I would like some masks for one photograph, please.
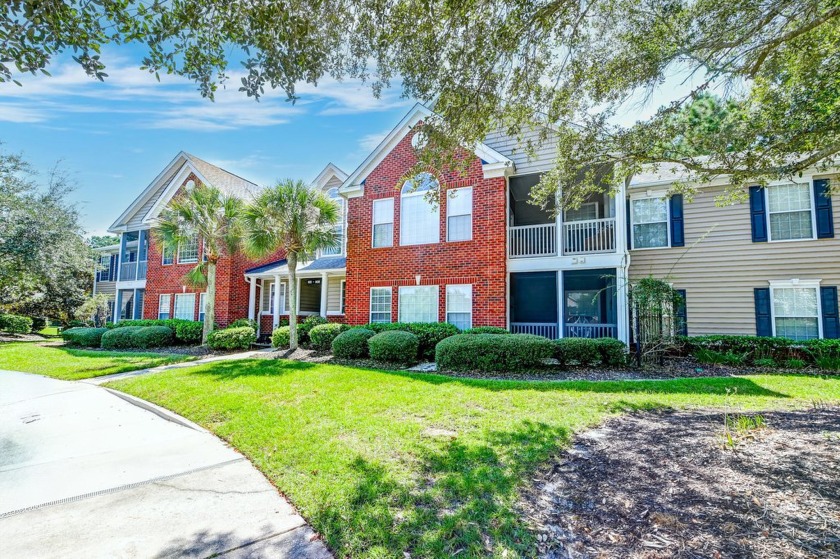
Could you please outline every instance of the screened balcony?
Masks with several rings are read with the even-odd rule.
[[[121,252],[119,276],[119,281],[127,281],[142,280],[146,279],[147,271],[148,239],[148,233],[146,230],[123,233],[121,241]]]

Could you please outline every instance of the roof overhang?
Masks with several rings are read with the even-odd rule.
[[[348,178],[348,174],[339,168],[334,164],[330,162],[325,167],[312,182],[312,187],[319,189],[323,189],[334,176],[343,182]]]
[[[142,219],[143,224],[149,226],[153,226],[157,223],[157,219],[190,175],[193,173],[202,184],[209,184],[209,182],[196,168],[188,159],[178,172],[166,186],[162,194]]]

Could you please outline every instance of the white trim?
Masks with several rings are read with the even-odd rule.
[[[411,285],[399,286],[398,291],[398,313],[397,322],[407,322],[403,320],[402,309],[403,295],[402,293],[403,289],[409,289],[426,288],[431,290],[433,289],[435,294],[434,301],[434,306],[435,320],[428,323],[439,323],[440,321],[439,303],[440,293],[440,285],[430,285]]]
[[[449,310],[450,297],[449,292],[449,288],[461,288],[466,287],[469,291],[470,302],[469,321],[469,325],[464,329],[472,328],[473,323],[474,297],[473,284],[447,284],[445,287],[445,295],[446,299],[445,303],[444,316],[446,322],[450,324],[449,317],[449,313],[464,314]]]
[[[447,201],[445,221],[446,238],[446,242],[463,242],[473,240],[473,229],[474,223],[473,219],[474,213],[474,191],[473,186],[466,186],[468,187],[463,187],[448,189],[445,194]],[[450,239],[450,232],[449,219],[452,217],[463,217],[469,215],[470,220],[469,237],[465,239],[458,239],[454,240]],[[449,194],[455,192],[455,198],[459,195],[456,191],[462,192],[468,190],[469,190],[470,200],[470,208],[468,214],[451,214],[450,209],[451,203],[454,197]]]
[[[432,190],[437,190],[440,194],[440,182],[438,178],[430,173],[421,173],[403,183],[400,192],[400,217],[399,246],[418,246],[423,245],[436,244],[441,242],[440,234],[441,218],[440,203],[434,204],[425,199],[425,193]],[[434,230],[436,233],[434,240],[423,242],[405,242],[406,233],[409,229],[413,230],[417,228],[413,223],[410,226],[403,213],[406,206],[403,200],[417,198],[422,199],[431,214],[430,219],[437,222]],[[436,186],[421,190],[417,188],[406,190],[409,184],[409,182],[423,175],[427,175],[433,179]]]
[[[346,279],[342,279],[339,283],[339,309],[338,314],[342,315],[346,314],[345,306],[346,302],[345,299],[346,283]]]
[[[164,260],[166,253],[167,247],[162,244],[161,247],[161,266],[170,266],[175,264],[177,250],[172,249],[172,260],[170,263],[166,263]]]
[[[202,314],[206,315],[206,304],[207,292],[200,292],[198,299],[198,316],[197,320],[204,322],[203,321]]]
[[[180,318],[175,316],[177,312],[178,306],[178,297],[191,297],[193,302],[191,312],[191,318],[187,318],[186,320],[196,320],[196,312],[195,307],[196,297],[196,293],[192,292],[188,293],[176,293],[175,296],[174,303],[171,314],[171,318]]]
[[[196,256],[195,260],[190,259],[188,260],[181,260],[181,243],[179,243],[176,249],[175,258],[175,262],[180,265],[183,264],[194,264],[198,263],[201,256],[201,244],[199,239],[197,235],[195,236],[196,250]]]
[[[347,173],[342,170],[330,161],[311,183],[314,188],[323,189],[330,180],[335,177],[344,182],[348,177]]]
[[[172,317],[172,294],[159,294],[159,299],[158,320],[164,319],[161,317],[162,311],[161,313],[162,303],[165,297],[167,302],[167,319]]]
[[[394,197],[387,198],[381,198],[372,200],[371,213],[371,248],[386,248],[394,246],[394,238],[395,208]],[[392,228],[392,236],[390,244],[378,246],[374,244],[375,236],[375,225],[384,225],[386,224],[390,224]],[[377,203],[382,203],[390,200],[390,221],[379,223],[376,222],[376,207]]]
[[[142,222],[147,225],[153,225],[163,210],[187,180],[190,174],[194,174],[202,184],[210,184],[208,180],[199,172],[191,162],[187,159],[180,171],[176,175],[167,185],[158,199],[150,209],[143,217]]]
[[[671,229],[670,225],[671,219],[670,204],[665,191],[645,193],[638,193],[630,196],[630,216],[628,216],[630,220],[631,250],[658,250],[671,248]],[[666,216],[665,222],[666,228],[666,245],[654,247],[636,247],[635,236],[635,218],[634,201],[644,200],[657,199],[665,204]],[[652,223],[662,223],[660,222],[649,222]]]
[[[773,337],[777,337],[776,330],[775,297],[775,289],[791,289],[795,288],[804,289],[814,289],[816,293],[817,321],[818,331],[818,339],[823,339],[823,329],[822,306],[820,286],[821,279],[806,279],[802,280],[796,278],[788,280],[768,280],[770,291],[770,304],[771,330]]]
[[[372,318],[373,310],[372,305],[373,299],[372,295],[374,289],[383,289],[388,291],[389,311],[388,309],[389,317],[387,323],[393,322],[393,294],[391,286],[374,286],[369,289],[369,309],[368,322],[373,323],[373,316]]]
[[[776,243],[804,241],[817,240],[816,203],[813,182],[813,177],[807,176],[807,182],[781,181],[774,181],[770,183],[762,188],[765,204],[765,210],[767,225],[767,242]],[[810,203],[811,231],[811,237],[806,238],[786,239],[780,239],[776,240],[772,239],[770,219],[771,214],[769,204],[769,192],[771,188],[788,185],[808,185]],[[774,214],[787,213],[794,213],[792,212],[773,212]],[[795,210],[799,212],[805,210]]]

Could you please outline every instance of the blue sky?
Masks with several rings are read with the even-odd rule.
[[[91,79],[70,59],[59,60],[49,68],[53,77],[24,75],[22,88],[10,83],[0,83],[0,140],[5,151],[20,152],[43,174],[58,164],[71,175],[79,187],[73,195],[83,215],[82,222],[89,234],[101,234],[181,149],[262,185],[287,177],[312,180],[329,161],[350,173],[403,116],[413,101],[400,98],[399,86],[384,91],[380,99],[373,98],[369,88],[357,82],[322,81],[318,86],[302,85],[298,91],[301,99],[293,106],[280,91],[268,91],[259,103],[239,92],[239,76],[232,71],[228,88],[217,92],[215,103],[201,97],[193,83],[175,76],[161,76],[161,82],[139,68],[139,57],[129,58],[130,49],[103,56],[109,76],[104,83]],[[687,87],[676,82],[664,84],[645,106],[632,106],[621,120],[630,121],[651,112],[668,97]]]

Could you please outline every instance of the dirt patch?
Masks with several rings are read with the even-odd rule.
[[[688,558],[840,558],[840,408],[827,408],[795,412],[777,412],[761,414],[767,425],[741,433],[733,450],[724,440],[724,415],[719,412],[645,412],[619,418],[579,437],[573,447],[535,476],[531,487],[523,493],[521,507],[539,542],[539,556],[547,558],[588,558],[619,557],[631,559]]]
[[[34,342],[45,341],[51,339],[38,334],[14,334],[0,333],[0,343],[9,342],[9,343],[20,342]]]

